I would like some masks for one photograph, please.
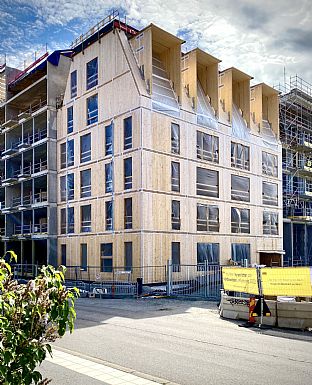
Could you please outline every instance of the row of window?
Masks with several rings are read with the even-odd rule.
[[[75,232],[75,224],[74,207],[61,208],[61,234],[71,234]],[[91,208],[91,204],[80,206],[80,233],[92,232]],[[133,224],[132,217],[132,198],[124,198],[124,229],[132,229]],[[108,231],[113,230],[114,227],[113,222],[113,201],[111,200],[105,202],[105,230]]]
[[[98,85],[98,58],[94,58],[93,60],[89,61],[86,65],[86,90],[88,90]],[[70,80],[71,98],[73,98],[77,96],[77,70],[76,70],[72,72],[71,73]]]
[[[214,170],[197,167],[196,172],[196,194],[199,195],[217,198],[219,197],[219,172]],[[233,200],[250,202],[250,178],[235,175],[231,175],[231,199]],[[278,206],[278,185],[274,183],[262,182],[262,203],[266,205]],[[180,162],[171,162],[171,190],[174,192],[180,192]]]
[[[198,269],[200,270],[204,264],[213,265],[220,265],[220,260],[219,243],[197,243],[197,261]],[[245,265],[250,263],[250,244],[233,243],[231,246],[231,260],[240,265]],[[100,268],[101,272],[106,272],[110,273],[113,272],[113,243],[102,243],[100,246]],[[171,258],[173,266],[173,271],[176,272],[180,271],[181,258],[180,257],[181,252],[180,242],[171,242]],[[133,267],[133,247],[132,242],[124,242],[124,267],[126,271],[131,271]],[[85,242],[80,245],[80,266],[82,270],[87,270],[88,266],[88,246]],[[67,262],[67,249],[65,244],[61,244],[61,252],[62,264],[66,266]]]
[[[219,163],[219,138],[216,136],[197,131],[197,158],[202,160],[211,161],[209,162]],[[250,148],[239,143],[231,142],[231,166],[237,168],[245,170],[250,170]],[[262,151],[262,174],[276,177],[278,176],[278,156]],[[180,128],[178,124],[172,122],[171,127],[171,152],[174,154],[180,154]]]
[[[197,231],[214,232],[219,232],[219,208],[215,205],[197,204]],[[250,233],[250,210],[232,207],[231,210],[231,233]],[[263,211],[263,234],[274,235],[278,235],[278,213],[275,212]],[[180,201],[172,200],[172,207],[171,224],[173,230],[180,230],[181,226],[180,209]]]

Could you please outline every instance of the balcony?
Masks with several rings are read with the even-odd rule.
[[[45,171],[48,169],[47,164],[47,160],[45,159],[40,159],[39,161],[34,164],[33,168],[33,172],[34,174],[37,173]]]
[[[18,147],[20,143],[20,141],[16,141],[16,142],[11,143],[11,146],[2,152],[1,156],[4,157],[10,156],[16,154],[14,153],[18,153]]]
[[[34,193],[33,205],[37,205],[40,204],[48,202],[47,191],[41,191],[35,194]]]
[[[0,227],[0,237],[4,237],[5,235],[5,227]]]
[[[18,225],[14,225],[12,236],[29,236],[46,235],[48,232],[48,224],[43,222],[43,223],[36,224],[28,223],[30,224]]]

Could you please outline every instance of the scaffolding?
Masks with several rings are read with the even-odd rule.
[[[280,126],[280,137],[283,149],[282,159],[283,173],[283,210],[285,221],[284,223],[285,235],[289,230],[285,228],[290,225],[291,229],[290,238],[285,236],[284,246],[286,251],[285,263],[289,265],[312,265],[312,240],[308,235],[312,226],[312,85],[296,75],[290,77],[288,82],[285,80],[284,84],[280,84],[276,87],[280,92],[280,106],[279,110]]]

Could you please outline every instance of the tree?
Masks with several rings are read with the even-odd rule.
[[[79,293],[77,289],[67,290],[63,283],[65,268],[61,267],[58,271],[51,266],[43,267],[39,276],[25,284],[20,284],[13,276],[10,265],[4,259],[0,259],[0,385],[12,385],[47,384],[51,381],[46,379],[42,380],[42,374],[35,369],[46,357],[47,351],[52,357],[52,349],[50,343],[63,336],[68,328],[72,333],[76,316],[74,306],[75,300]],[[11,259],[17,260],[15,253],[10,250]]]

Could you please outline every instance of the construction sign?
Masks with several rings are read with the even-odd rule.
[[[272,296],[285,296],[308,297],[312,297],[312,268],[306,267],[296,267],[294,268],[261,268],[261,272],[262,290],[263,295]]]
[[[258,295],[259,293],[257,278],[257,272],[255,268],[226,267],[223,267],[222,270],[223,282],[223,286],[224,290],[229,291],[233,291],[246,293]]]
[[[261,299],[259,299],[256,304],[256,305],[253,310],[252,315],[254,317],[262,316],[261,315],[261,310],[263,316],[271,316],[271,312],[267,304],[263,298],[262,301],[262,305],[261,303]]]

